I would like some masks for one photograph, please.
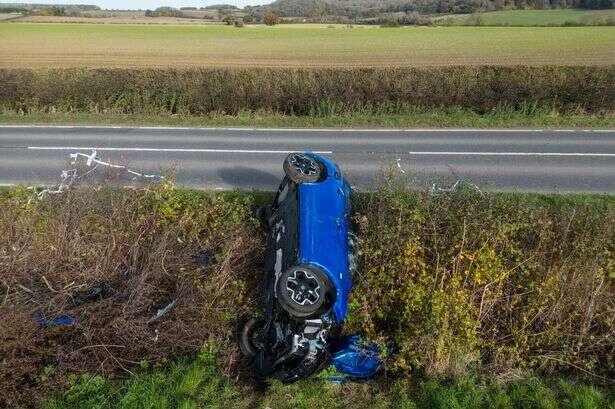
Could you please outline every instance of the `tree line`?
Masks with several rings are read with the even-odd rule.
[[[342,16],[352,19],[380,17],[382,13],[398,12],[427,14],[444,13],[458,14],[511,9],[563,9],[572,8],[595,9],[607,9],[615,7],[615,0],[392,0],[388,1],[366,0],[278,0],[266,6],[248,6],[243,9],[248,14],[259,18],[267,12],[273,12],[282,17],[300,17],[315,18],[329,16]]]

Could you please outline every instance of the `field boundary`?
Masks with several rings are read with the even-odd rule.
[[[253,68],[151,69],[0,69],[0,113],[73,113],[151,115],[236,115],[247,112],[322,117],[352,113],[361,116],[394,114],[401,115],[420,114],[432,109],[459,108],[483,114],[518,111],[532,116],[546,106],[553,112],[586,112],[604,114],[615,111],[615,65],[605,66],[557,66],[535,67],[466,66],[421,68],[366,68],[344,69]]]

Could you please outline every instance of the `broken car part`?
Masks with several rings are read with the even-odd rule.
[[[41,326],[67,326],[75,324],[77,321],[76,319],[70,316],[66,315],[50,319],[45,319],[42,315],[37,313],[32,317],[35,322]]]
[[[358,336],[351,336],[338,341],[338,343],[332,347],[333,352],[331,360],[337,371],[348,376],[351,380],[360,380],[371,379],[382,369],[383,363],[382,359],[380,358],[381,350],[375,343],[366,343]]]

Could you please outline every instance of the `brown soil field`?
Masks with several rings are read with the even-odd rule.
[[[163,25],[190,25],[219,24],[208,20],[188,18],[164,17],[147,17],[143,16],[121,17],[80,17],[58,16],[26,16],[18,20],[19,23],[74,23],[97,24],[140,24]],[[0,20],[2,20],[2,16],[0,13]]]

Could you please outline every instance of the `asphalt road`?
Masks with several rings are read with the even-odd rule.
[[[69,154],[77,152],[89,154],[94,148],[106,162],[125,165],[136,171],[153,173],[175,169],[177,184],[188,187],[208,189],[247,189],[274,190],[283,174],[282,162],[287,152],[309,150],[322,152],[336,160],[353,186],[365,189],[373,187],[387,170],[400,176],[415,187],[424,188],[435,182],[443,186],[462,179],[474,182],[483,189],[495,191],[574,192],[615,193],[615,130],[347,130],[203,129],[185,128],[53,127],[2,126],[0,130],[0,185],[35,184],[54,185],[62,169],[69,169]]]

